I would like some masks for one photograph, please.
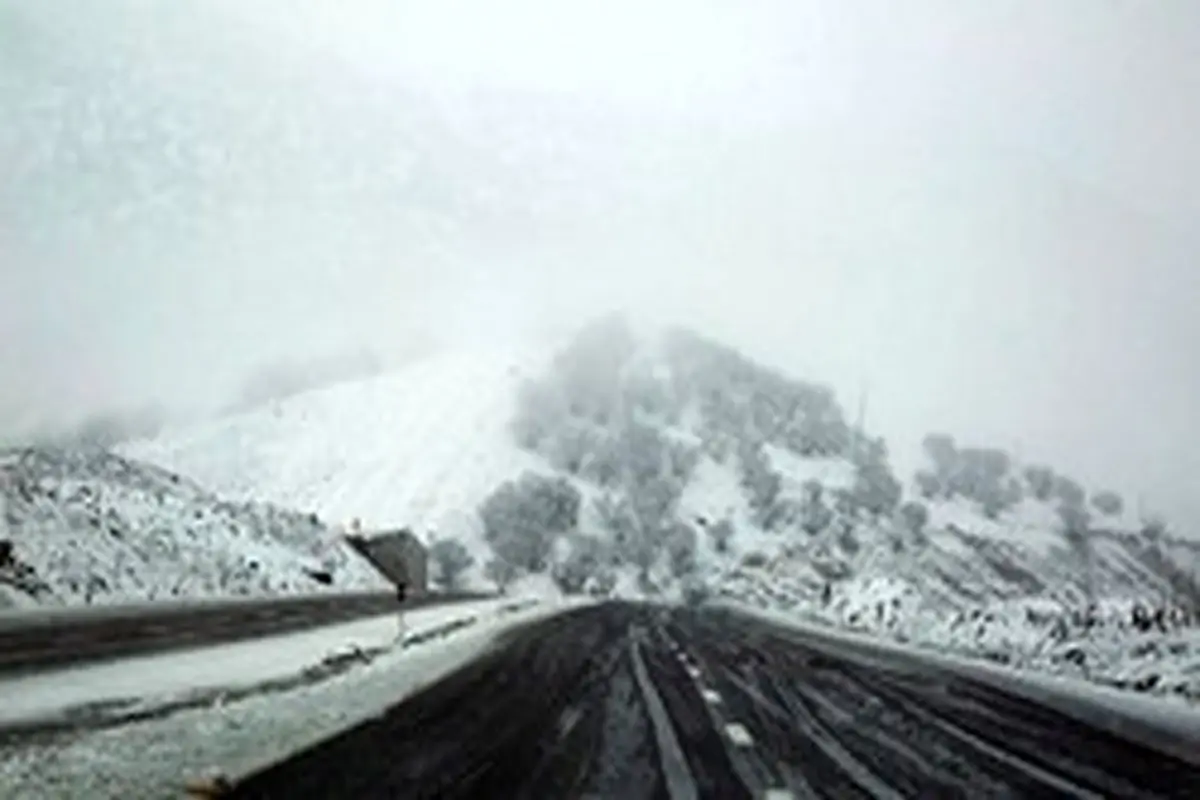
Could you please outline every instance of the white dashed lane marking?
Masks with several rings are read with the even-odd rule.
[[[723,706],[722,697],[717,691],[701,683],[702,673],[697,664],[676,642],[671,641],[671,649],[691,679],[695,681],[702,698],[708,706],[713,707],[710,712],[714,724],[720,726],[722,713],[714,707]],[[743,724],[736,722],[730,722],[723,725],[726,738],[735,748],[746,749],[754,747],[754,737]],[[760,797],[764,800],[795,800],[797,794],[786,788],[764,788]],[[761,787],[764,783],[769,787],[772,782],[778,784],[778,776],[773,776],[774,780],[763,774],[756,776],[763,781],[753,780],[751,775],[742,774],[743,780],[748,787],[756,783]],[[816,796],[810,792],[806,792],[804,796]]]
[[[742,724],[735,722],[725,724],[725,730],[726,734],[730,740],[735,746],[742,747],[749,747],[753,745],[754,741],[748,730]]]

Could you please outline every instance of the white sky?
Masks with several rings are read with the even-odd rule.
[[[1049,460],[1088,481],[1111,484],[1190,524],[1200,523],[1200,427],[1192,410],[1200,401],[1200,270],[1198,126],[1200,7],[1188,0],[813,2],[359,2],[198,0],[190,3],[0,0],[0,424],[154,399],[177,405],[217,404],[261,361],[368,345],[386,353],[429,331],[467,341],[570,320],[616,305],[686,320],[798,375],[835,382],[849,408],[860,385],[870,384],[870,422],[889,437],[903,467],[924,431],[938,429]]]

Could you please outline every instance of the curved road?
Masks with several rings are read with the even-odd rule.
[[[612,603],[573,611],[511,632],[490,653],[376,719],[243,780],[230,795],[239,798],[617,798],[835,798],[1200,797],[1200,752],[1193,763],[1121,737],[971,679],[898,657],[894,665],[869,662],[749,617],[716,611],[701,612]]]

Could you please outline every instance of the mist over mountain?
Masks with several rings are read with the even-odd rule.
[[[229,406],[256,372],[270,384],[316,386],[305,371],[334,354],[373,353],[386,362],[416,341],[455,351],[576,324],[612,307],[686,326],[789,373],[829,382],[853,417],[864,394],[869,426],[887,439],[898,473],[923,465],[922,437],[935,430],[1053,465],[1087,485],[1123,487],[1126,504],[1161,510],[1181,529],[1195,529],[1200,511],[1188,477],[1200,469],[1200,378],[1195,359],[1197,165],[1193,157],[1196,13],[1176,3],[1145,10],[1077,0],[1000,9],[922,0],[884,18],[873,10],[756,2],[743,5],[605,3],[566,11],[546,2],[420,4],[367,2],[333,15],[317,1],[242,3],[208,0],[169,10],[136,0],[0,4],[0,338],[16,345],[0,349],[0,429],[13,441],[132,409],[189,421]]]

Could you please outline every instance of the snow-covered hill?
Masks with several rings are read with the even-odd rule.
[[[416,362],[400,372],[309,392],[183,430],[169,431],[155,439],[125,444],[119,452],[186,475],[224,495],[241,501],[261,500],[315,514],[342,526],[357,518],[365,529],[406,525],[427,538],[431,531],[462,540],[478,551],[483,546],[476,508],[499,483],[539,464],[539,459],[517,447],[507,431],[520,381],[544,368],[548,352],[537,347],[512,349],[433,356]]]
[[[257,502],[227,501],[174,473],[100,450],[29,448],[0,453],[0,606],[69,605],[228,596],[271,595],[385,587],[377,573],[336,538],[316,517]]]
[[[560,350],[435,355],[391,376],[326,389],[124,448],[122,452],[188,475],[241,500],[256,498],[341,520],[359,517],[366,526],[409,525],[428,538],[458,538],[472,555],[465,579],[478,585],[490,577],[551,576],[566,590],[593,587],[672,598],[719,595],[888,635],[986,654],[1007,650],[1028,664],[1071,649],[1081,630],[1131,631],[1133,608],[1195,608],[1200,547],[1144,526],[1122,508],[1098,512],[1095,499],[1072,481],[994,450],[935,443],[936,465],[914,479],[893,475],[884,441],[848,422],[831,389],[785,376],[688,331],[636,332],[618,317],[588,325]],[[1091,660],[1118,663],[1112,641],[1134,641],[1114,633]],[[480,506],[506,481],[509,493],[485,515]],[[1091,622],[1073,618],[1091,596],[1100,604]],[[1186,659],[1192,645],[1175,641],[1165,650]],[[559,481],[519,480],[525,474]]]

